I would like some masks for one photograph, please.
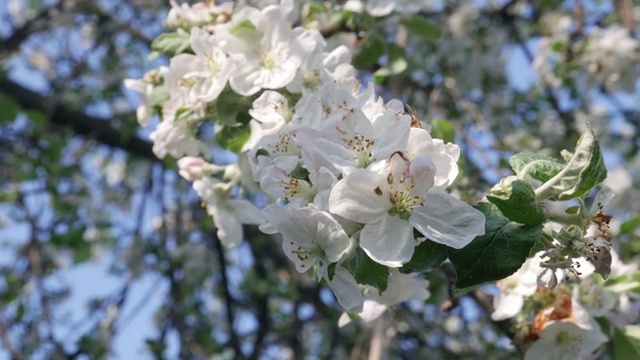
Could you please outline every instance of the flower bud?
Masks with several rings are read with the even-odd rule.
[[[557,276],[556,275],[555,270],[547,268],[541,272],[537,279],[537,282],[539,286],[543,286],[547,289],[551,289],[555,288],[558,282]]]
[[[187,180],[192,181],[198,180],[207,175],[206,168],[209,164],[199,157],[188,156],[182,158],[178,160],[179,172],[180,175]]]

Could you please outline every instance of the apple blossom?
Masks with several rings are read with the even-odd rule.
[[[194,27],[191,32],[190,41],[194,54],[181,54],[171,59],[170,69],[179,79],[180,86],[188,90],[189,102],[209,102],[215,100],[225,87],[230,75],[234,70],[234,63],[228,60],[228,56],[217,44],[216,37],[208,32],[197,27]]]
[[[591,355],[602,344],[604,336],[591,316],[603,317],[620,305],[610,300],[613,290],[598,286],[575,290],[573,299],[558,277],[572,273],[584,279],[591,274],[587,261],[605,278],[611,271],[611,238],[601,196],[590,210],[585,210],[586,193],[597,184],[569,184],[583,192],[574,196],[580,210],[564,211],[561,217],[545,210],[539,221],[521,224],[500,208],[495,215],[478,210],[447,191],[459,174],[460,147],[432,136],[429,125],[412,117],[400,100],[383,101],[372,84],[361,86],[353,66],[351,50],[345,46],[331,47],[319,31],[290,24],[294,3],[285,0],[276,5],[217,7],[211,5],[173,7],[169,16],[172,26],[189,28],[192,53],[174,55],[169,66],[158,71],[170,96],[154,106],[162,107],[162,121],[151,136],[157,157],[169,154],[178,158],[179,173],[192,183],[215,223],[221,243],[231,247],[243,241],[242,224],[257,224],[264,233],[282,235],[282,249],[299,273],[312,273],[332,289],[340,305],[347,311],[362,312],[362,319],[374,320],[390,306],[411,299],[423,300],[429,297],[428,282],[422,274],[404,274],[403,265],[413,266],[417,246],[437,245],[441,256],[455,262],[453,253],[485,234],[485,227],[504,220],[506,225],[497,229],[487,247],[500,246],[522,252],[518,259],[503,259],[511,268],[494,272],[513,275],[497,282],[500,293],[494,297],[493,321],[516,318],[531,298],[544,306],[536,315],[533,328],[539,339],[530,346],[526,358],[536,358],[553,343],[552,357]],[[496,55],[469,59],[469,29],[482,14],[477,4],[460,6],[449,20],[456,41],[438,46],[436,51],[451,57],[455,68],[470,61],[501,72],[493,65]],[[607,65],[602,70],[608,81],[615,80],[613,64],[626,64],[633,57],[605,52],[614,39],[624,38],[625,52],[638,46],[621,34],[598,40],[596,35],[582,62]],[[240,152],[240,166],[219,166],[206,162],[211,144],[200,139],[200,124],[212,120],[218,141],[235,140],[228,148]],[[412,13],[433,5],[438,1],[401,1],[390,3],[348,1],[344,7],[377,16]],[[140,122],[148,121],[152,109],[149,100],[158,81],[127,81],[127,86],[141,93],[146,103],[137,111]],[[477,71],[443,78],[447,92],[458,93],[458,86],[480,89]],[[241,112],[231,114],[229,122],[219,119],[222,91],[235,93]],[[252,186],[267,198],[262,214],[251,202],[235,194],[242,179],[241,194]],[[540,283],[565,297],[552,304],[545,302]],[[568,40],[568,28],[560,24],[550,39]],[[362,257],[375,276],[359,273]],[[239,130],[238,138],[226,139],[228,129]],[[538,243],[546,249],[532,256],[528,256]],[[408,271],[428,271],[431,267],[418,265]],[[538,70],[553,73],[553,63]],[[496,45],[489,50],[494,55],[503,50]],[[211,176],[225,169],[223,180]],[[505,246],[524,239],[525,245]],[[580,180],[581,170],[570,176]],[[534,195],[533,206],[541,207]],[[459,258],[472,263],[464,254]],[[504,30],[495,36],[506,37]]]
[[[293,204],[289,204],[283,208],[277,205],[270,205],[265,208],[264,214],[268,221],[269,227],[282,234],[283,239],[282,246],[285,253],[295,264],[298,272],[305,272],[318,262],[333,263],[343,260],[353,247],[353,242],[345,232],[339,222],[327,212],[319,210],[312,204],[301,208]]]
[[[360,245],[371,258],[378,263],[392,267],[399,267],[409,261],[417,244],[413,236],[413,227],[430,240],[456,248],[464,247],[475,237],[484,233],[484,215],[467,204],[438,189],[432,190],[436,169],[429,155],[422,155],[410,160],[400,151],[391,155],[385,163],[379,162],[378,171],[359,169],[348,175],[338,182],[332,190],[329,201],[331,212],[353,221],[364,224],[360,237]]]
[[[543,269],[540,266],[541,259],[540,254],[536,254],[527,260],[516,273],[496,283],[501,292],[494,296],[493,301],[494,310],[491,316],[492,320],[498,321],[514,317],[520,312],[523,306],[525,298],[534,294],[538,286],[538,276]]]
[[[548,359],[559,360],[567,360],[578,359],[588,357],[603,344],[609,339],[600,330],[590,329],[585,329],[572,322],[559,321],[549,325],[540,333],[540,337],[527,351],[524,358],[526,360]]]
[[[206,204],[207,212],[212,216],[214,223],[218,229],[217,234],[220,241],[227,247],[231,247],[239,245],[243,239],[243,235],[242,224],[259,225],[264,222],[264,217],[256,207],[250,201],[242,199],[232,199],[230,198],[234,183],[226,183],[218,179],[210,177],[206,177],[193,182],[194,189]]]
[[[292,81],[303,60],[304,54],[300,44],[286,19],[287,13],[285,7],[275,6],[267,6],[261,11],[247,6],[234,14],[232,20],[228,23],[215,26],[214,32],[219,35],[219,45],[229,54],[236,69],[231,75],[229,83],[234,92],[246,96],[253,95],[263,88],[270,89],[276,89],[283,88]]]
[[[136,116],[139,124],[143,127],[148,126],[150,119],[153,114],[153,110],[149,102],[154,86],[151,82],[147,80],[150,76],[145,75],[144,79],[125,79],[124,82],[125,87],[139,93],[142,97],[141,103],[136,110]],[[154,74],[158,72],[154,70],[149,73]]]

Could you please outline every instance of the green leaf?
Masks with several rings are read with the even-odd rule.
[[[358,51],[354,56],[352,62],[353,66],[359,69],[363,69],[377,63],[378,59],[385,53],[385,45],[383,40],[380,36],[376,35],[369,35],[360,42]]]
[[[564,52],[567,48],[567,43],[559,41],[558,41],[552,44],[552,50],[555,52],[560,53]]]
[[[636,325],[629,325],[623,329],[615,328],[614,341],[614,350],[616,359],[640,359],[640,326]]]
[[[28,110],[25,112],[28,118],[33,122],[38,125],[48,125],[49,123],[49,119],[42,111],[36,110]]]
[[[5,94],[0,94],[0,123],[6,123],[15,120],[21,109],[20,105],[12,97],[4,95]]]
[[[256,27],[255,26],[250,20],[246,19],[236,23],[229,31],[232,34],[238,36],[242,36],[244,32],[245,33],[249,32],[253,32],[257,31]]]
[[[607,175],[607,170],[605,166],[598,140],[591,128],[587,128],[587,130],[580,138],[576,147],[574,154],[564,152],[562,157],[569,160],[562,170],[536,190],[536,195],[539,200],[553,198],[564,201],[565,200],[581,197],[605,179]]]
[[[19,199],[19,192],[15,190],[10,187],[5,190],[0,190],[0,203],[13,203],[18,201]]]
[[[248,113],[252,106],[253,98],[249,97],[243,97],[238,95],[228,88],[221,93],[216,101],[216,114],[215,119],[220,124],[230,126],[236,126],[240,124],[245,125],[250,121],[251,117]]]
[[[392,75],[396,75],[401,73],[406,70],[408,65],[407,63],[405,49],[395,44],[387,44],[387,60],[385,65],[381,68],[376,71],[373,75],[375,81],[379,83],[387,77]]]
[[[165,101],[169,99],[170,95],[169,94],[168,87],[164,84],[154,87],[149,97],[149,103],[152,107],[157,108],[161,108]]]
[[[536,199],[534,190],[530,183],[520,179],[516,176],[510,176],[503,179],[491,189],[490,195],[487,195],[487,199],[499,208],[503,215],[510,220],[523,224],[532,225],[543,223],[546,219],[546,214]]]
[[[496,281],[504,278],[516,272],[528,257],[531,250],[542,234],[542,225],[523,225],[512,222],[504,216],[496,205],[489,203],[481,203],[474,206],[486,216],[485,234],[476,238],[468,245],[461,249],[447,248],[447,253],[457,273],[456,287],[460,289],[472,286]]]
[[[535,179],[545,182],[552,178],[560,172],[564,166],[555,159],[541,154],[525,153],[514,154],[509,160],[509,163],[518,176],[522,178],[524,175],[528,175]]]
[[[83,236],[85,232],[86,228],[84,226],[70,229],[65,232],[51,235],[49,242],[53,245],[70,250],[75,263],[79,263],[84,262],[90,259],[92,254],[92,245],[86,241]]]
[[[640,216],[636,216],[621,224],[619,232],[620,235],[629,234],[633,232],[640,227]]]
[[[239,153],[243,146],[250,137],[250,128],[246,124],[241,126],[224,126],[220,129],[216,135],[216,143],[223,148],[234,152]]]
[[[423,37],[423,38],[431,41],[435,41],[442,37],[442,31],[440,27],[436,24],[420,16],[411,16],[413,17],[406,18],[401,21],[403,25],[407,28],[407,30],[416,35]]]
[[[402,266],[399,270],[400,272],[405,274],[410,273],[427,271],[437,267],[443,263],[446,259],[447,255],[445,246],[428,240],[425,240],[415,248],[414,253],[410,261]]]
[[[170,57],[172,57],[182,53],[192,53],[190,42],[190,34],[186,31],[182,29],[179,29],[175,32],[170,32],[161,34],[155,39],[153,41],[151,45],[152,50],[156,51]]]
[[[388,284],[389,272],[389,268],[383,265],[377,263],[368,257],[364,251],[360,248],[357,248],[355,256],[355,272],[354,276],[358,284],[374,286],[376,288],[381,292],[386,291]]]
[[[17,273],[4,273],[2,277],[4,282],[4,286],[0,288],[0,304],[8,304],[19,299],[22,292],[22,284],[21,279]]]
[[[603,285],[606,289],[614,293],[622,293],[631,291],[636,293],[640,292],[640,273],[637,272],[632,274],[625,274],[617,276],[612,278],[607,278]]]
[[[433,138],[437,138],[441,139],[446,143],[455,143],[455,129],[450,121],[443,119],[433,119],[431,127],[431,134]]]

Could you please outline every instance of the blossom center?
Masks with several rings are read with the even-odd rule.
[[[282,132],[277,135],[278,137],[278,141],[270,145],[270,154],[272,155],[283,154],[287,154],[298,155],[302,152],[300,150],[292,140],[291,136],[287,133],[282,133]]]
[[[276,67],[277,61],[277,60],[276,56],[275,56],[269,52],[261,54],[261,66],[266,69],[270,70]]]
[[[352,137],[343,137],[342,140],[345,145],[351,149],[357,154],[354,160],[355,165],[359,168],[365,168],[371,164],[372,160],[371,148],[372,148],[375,142],[372,140],[367,138],[361,134],[357,133]],[[345,133],[341,131],[341,133]]]
[[[322,248],[318,246],[305,248],[292,242],[290,242],[293,248],[290,252],[297,257],[299,261],[304,262],[309,261],[310,258],[315,258],[320,257],[323,253]],[[305,264],[300,265],[303,269],[305,266]]]
[[[390,195],[390,202],[392,203],[392,207],[388,212],[389,215],[394,216],[399,216],[401,219],[406,220],[411,216],[411,213],[415,207],[420,207],[425,205],[425,201],[422,197],[415,195],[411,196],[410,190],[415,186],[411,183],[407,189],[395,191]]]
[[[310,201],[315,197],[316,191],[305,181],[303,181],[290,177],[289,182],[283,181],[283,188],[285,195],[284,200],[289,201],[295,197],[300,197]]]
[[[213,56],[207,56],[207,60],[206,62],[207,68],[213,76],[217,75],[220,72],[221,68],[219,64],[215,59]]]
[[[321,82],[320,72],[317,70],[313,70],[311,74],[312,75],[305,76],[303,80],[303,86],[306,88],[310,88],[308,89],[314,88],[320,84]]]
[[[577,348],[578,350],[580,347],[580,336],[571,333],[567,331],[560,331],[556,336],[555,340],[557,345],[562,345],[569,348],[573,349]]]

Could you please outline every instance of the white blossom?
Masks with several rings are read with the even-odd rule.
[[[430,240],[456,248],[464,247],[475,237],[484,233],[484,215],[469,205],[438,189],[432,189],[434,184],[435,166],[428,155],[423,155],[410,160],[401,152],[396,152],[385,162],[380,162],[378,171],[359,169],[348,175],[338,182],[332,190],[329,201],[330,211],[352,221],[364,224],[360,237],[360,245],[373,260],[381,264],[392,267],[399,267],[410,260],[417,243],[413,236],[413,227]]]
[[[500,293],[496,294],[493,299],[494,312],[491,315],[492,320],[497,321],[514,317],[520,312],[524,304],[525,299],[534,294],[538,286],[538,276],[543,269],[540,266],[540,254],[536,254],[525,261],[518,271],[510,276],[497,282]]]
[[[263,210],[271,228],[282,234],[283,239],[282,246],[286,256],[295,263],[296,269],[300,272],[305,272],[318,262],[334,263],[343,260],[353,247],[353,243],[340,224],[332,215],[327,212],[319,210],[312,204],[302,207],[289,204],[283,208],[277,205],[269,205]]]
[[[215,226],[218,228],[217,233],[219,240],[227,247],[231,247],[239,245],[243,239],[242,224],[255,225],[261,225],[264,221],[264,217],[256,207],[248,200],[231,198],[231,191],[233,187],[233,183],[226,183],[218,179],[210,177],[205,178],[194,181],[193,186],[194,189],[206,204],[207,212],[212,216]]]

